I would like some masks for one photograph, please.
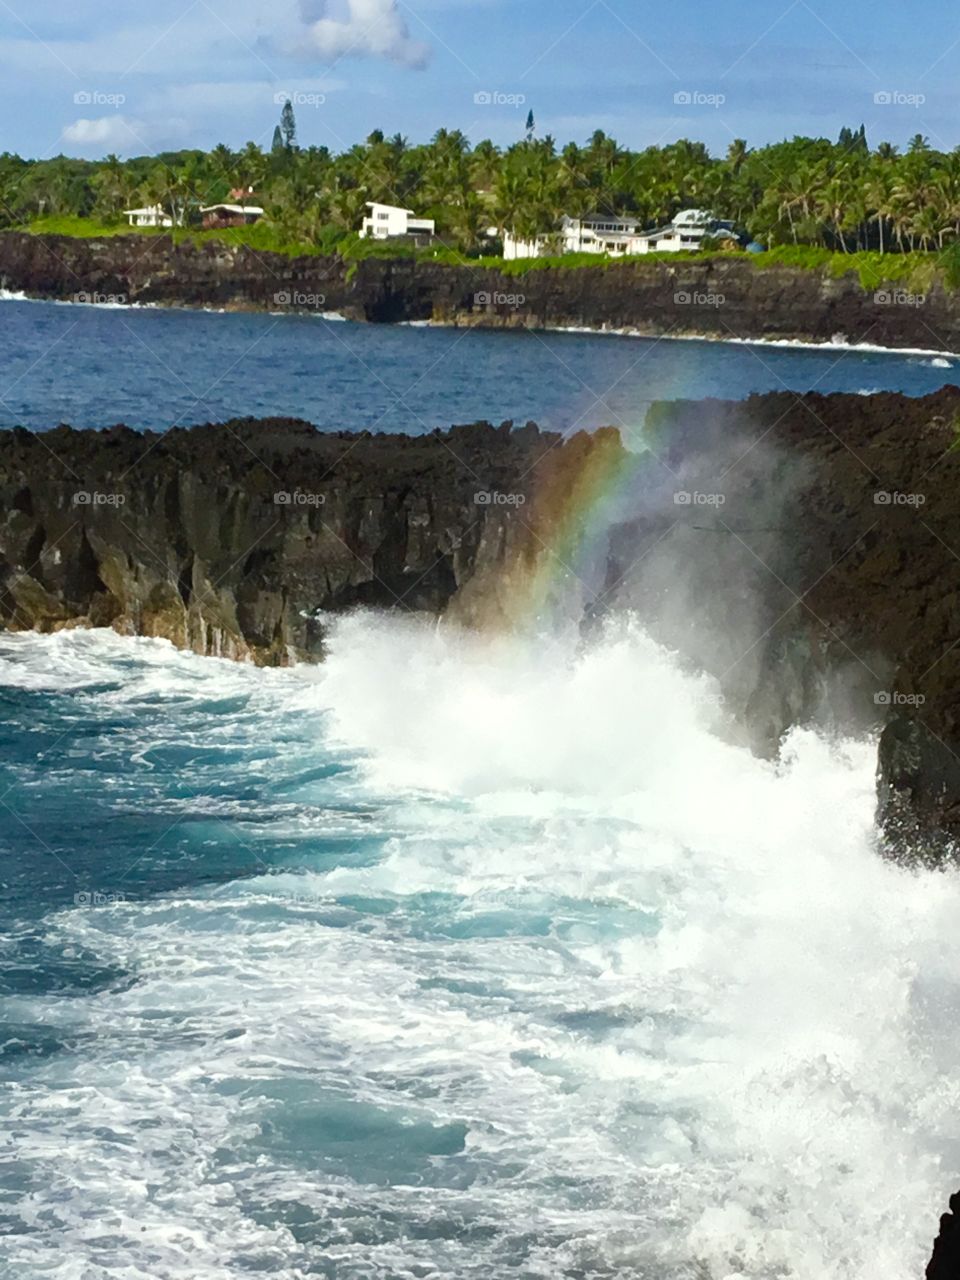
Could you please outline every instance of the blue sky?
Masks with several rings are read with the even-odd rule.
[[[461,127],[474,142],[486,136],[503,145],[521,136],[527,110],[534,109],[538,132],[580,141],[599,127],[633,148],[691,136],[721,154],[735,135],[756,144],[799,133],[835,136],[842,125],[866,123],[869,140],[903,142],[919,131],[946,150],[960,143],[960,10],[942,0],[926,3],[914,15],[894,0],[739,0],[733,5],[684,0],[250,0],[0,0],[1,148],[30,156],[134,154],[184,146],[241,145],[251,138],[268,147],[284,93],[294,97],[301,141],[343,149],[378,127],[424,141],[440,126]]]

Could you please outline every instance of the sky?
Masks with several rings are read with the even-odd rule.
[[[0,0],[0,149],[31,157],[133,155],[184,147],[241,146],[250,139],[268,148],[284,97],[294,101],[299,142],[344,150],[378,128],[424,142],[440,127],[460,128],[474,143],[486,137],[503,146],[522,136],[528,110],[533,110],[538,134],[583,142],[598,128],[634,149],[687,137],[703,141],[720,156],[736,136],[756,145],[799,134],[835,137],[842,126],[865,124],[871,145],[886,139],[901,145],[918,132],[945,151],[960,144],[960,8],[941,0],[914,9],[893,0],[754,0],[719,3],[694,0],[287,0]]]

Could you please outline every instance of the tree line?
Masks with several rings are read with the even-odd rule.
[[[632,213],[648,226],[663,225],[684,207],[701,207],[735,223],[763,245],[813,245],[845,253],[868,249],[886,253],[938,249],[960,237],[960,148],[945,154],[917,134],[903,151],[886,141],[871,150],[863,129],[844,129],[836,141],[802,136],[753,149],[737,138],[722,157],[712,156],[704,144],[686,139],[634,152],[599,130],[584,144],[558,145],[551,136],[534,137],[532,128],[516,143],[502,149],[487,139],[472,145],[460,130],[440,129],[426,145],[375,130],[364,141],[337,155],[324,146],[298,146],[292,109],[287,103],[269,151],[251,142],[238,151],[220,143],[210,151],[188,150],[130,158],[28,160],[7,152],[0,156],[0,227],[17,227],[45,218],[81,216],[119,224],[128,206],[158,203],[180,224],[195,220],[200,206],[227,199],[230,189],[253,190],[272,224],[289,240],[330,247],[358,229],[367,200],[399,204],[436,219],[439,238],[464,253],[480,252],[490,226],[527,238],[556,229],[562,215]]]

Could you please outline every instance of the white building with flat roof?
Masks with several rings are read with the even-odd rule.
[[[617,256],[632,252],[634,242],[643,229],[642,221],[636,216],[618,216],[602,214],[592,214],[579,219],[564,217],[561,232],[564,252],[584,252],[603,253]]]
[[[543,235],[527,240],[518,238],[509,230],[504,231],[504,258],[518,259],[548,256],[551,252],[560,254],[587,252],[617,256],[634,251],[631,247],[632,241],[642,230],[642,223],[638,218],[630,216],[622,217],[600,213],[579,218],[563,217],[558,231],[551,235]]]
[[[265,209],[261,206],[249,204],[222,203],[200,208],[203,227],[208,228],[219,228],[252,224],[260,220],[264,215]]]
[[[578,219],[564,217],[557,233],[526,240],[517,239],[509,230],[504,233],[504,259],[521,259],[547,256],[551,253],[596,253],[615,257],[660,252],[698,251],[705,236],[738,239],[732,222],[716,220],[708,211],[689,209],[678,213],[668,226],[644,232],[641,220],[635,215],[620,216],[595,214]]]
[[[363,219],[359,235],[363,238],[385,239],[401,236],[420,235],[433,236],[435,232],[435,219],[417,218],[411,209],[375,202],[367,202],[366,206],[370,212]]]
[[[128,219],[129,225],[133,226],[154,227],[173,227],[173,219],[158,204],[147,207],[125,210],[124,214]]]

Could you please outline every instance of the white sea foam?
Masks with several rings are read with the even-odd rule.
[[[960,1036],[960,885],[944,876],[906,873],[878,859],[872,837],[874,745],[793,732],[778,764],[756,760],[722,739],[722,708],[709,681],[688,677],[633,624],[582,650],[567,642],[484,641],[391,618],[360,615],[338,622],[323,670],[259,673],[141,643],[133,661],[104,633],[15,640],[21,665],[61,665],[65,688],[109,670],[119,679],[113,709],[151,693],[177,703],[194,688],[214,699],[251,689],[251,699],[220,722],[236,741],[257,743],[268,779],[305,764],[291,728],[315,734],[322,757],[362,762],[336,792],[345,806],[362,801],[375,810],[380,852],[321,858],[328,819],[311,782],[298,787],[298,818],[279,805],[242,829],[247,846],[281,835],[319,853],[290,871],[49,919],[48,942],[131,969],[138,981],[72,1002],[25,995],[2,1012],[78,1038],[83,1050],[39,1067],[10,1103],[23,1159],[43,1172],[24,1211],[31,1232],[6,1241],[12,1277],[223,1280],[252,1269],[286,1280],[318,1273],[349,1277],[654,1276],[716,1280],[910,1280],[920,1274],[942,1201],[960,1182],[954,1071]]]
[[[935,357],[923,363],[936,368],[954,368],[953,360],[960,360],[960,352],[945,352],[937,348],[897,347],[865,342],[851,342],[846,335],[840,333],[824,341],[792,338],[738,337],[708,333],[660,333],[632,326],[544,325],[541,331],[597,336],[639,338],[651,341],[701,342],[814,351],[834,351],[907,357],[914,356]],[[154,302],[85,302],[80,304],[68,299],[35,299],[22,292],[0,289],[0,301],[51,302],[60,306],[86,305],[104,309],[154,309],[200,311],[210,314],[234,314],[257,309],[162,304]],[[445,322],[425,319],[397,322],[399,327],[418,328],[450,328]],[[316,318],[331,322],[349,322],[342,313],[335,311],[312,312]],[[266,312],[273,317],[309,314],[287,310]]]
[[[713,333],[659,333],[653,330],[629,326],[548,325],[544,331],[600,336],[639,338],[658,343],[666,341],[685,342],[704,342],[739,346],[780,348],[793,350],[830,351],[901,356],[933,356],[938,358],[929,362],[933,367],[952,368],[952,363],[946,356],[960,360],[960,353],[944,352],[938,348],[897,347],[865,342],[853,342],[844,334],[836,334],[832,338],[823,340],[720,335]],[[442,322],[422,322],[426,324],[436,323],[442,326]]]

